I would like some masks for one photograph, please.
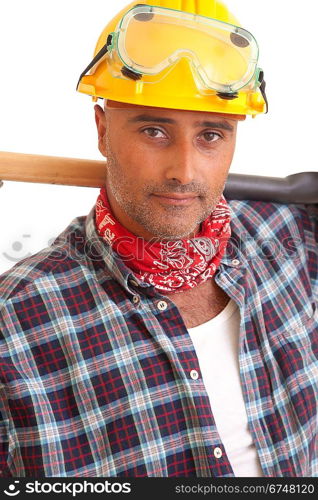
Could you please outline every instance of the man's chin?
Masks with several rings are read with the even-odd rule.
[[[174,230],[172,229],[168,232],[166,228],[161,231],[156,228],[157,229],[152,228],[151,234],[152,233],[156,239],[161,240],[172,241],[184,239],[191,239],[195,237],[198,233],[200,229],[200,227],[195,229],[191,228],[185,228],[184,231],[180,231],[180,227],[179,227]]]

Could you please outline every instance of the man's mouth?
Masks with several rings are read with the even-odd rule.
[[[162,202],[166,204],[173,205],[184,205],[186,206],[191,205],[198,196],[192,193],[165,193],[159,194],[153,193],[153,196],[157,198]]]

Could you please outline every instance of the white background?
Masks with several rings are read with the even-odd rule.
[[[86,0],[0,0],[0,150],[25,153],[96,159],[101,160],[97,145],[92,100],[87,96],[76,92],[75,88],[80,73],[92,58],[97,38],[107,22],[128,1]],[[247,121],[240,125],[236,155],[230,172],[274,176],[283,176],[302,171],[317,171],[317,118],[318,114],[317,87],[318,36],[317,23],[318,6],[316,0],[228,0],[227,4],[245,28],[254,34],[260,45],[260,65],[265,71],[271,113]],[[10,267],[21,258],[42,248],[76,216],[86,214],[93,205],[98,193],[98,189],[39,185],[6,182],[0,193],[0,272]]]

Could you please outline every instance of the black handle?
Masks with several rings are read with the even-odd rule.
[[[290,175],[284,178],[271,177],[239,174],[229,174],[224,191],[225,198],[242,200],[246,199],[284,203],[293,203],[318,204],[318,171],[316,172],[303,172]]]

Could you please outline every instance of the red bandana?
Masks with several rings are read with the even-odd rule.
[[[230,209],[223,195],[212,214],[202,223],[200,232],[194,239],[164,240],[153,239],[148,241],[131,233],[118,222],[111,211],[105,188],[102,188],[96,204],[96,226],[99,234],[104,240],[118,254],[139,280],[154,285],[157,289],[167,291],[182,291],[193,288],[209,279],[214,275],[223,256],[231,233],[230,224]]]

